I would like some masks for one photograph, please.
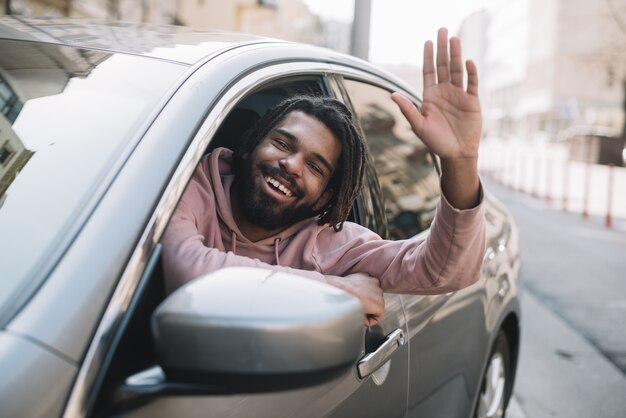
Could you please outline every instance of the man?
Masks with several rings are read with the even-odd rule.
[[[163,238],[166,285],[169,291],[205,273],[229,265],[265,267],[292,272],[342,288],[359,297],[365,308],[367,326],[379,322],[384,316],[383,291],[403,293],[434,294],[457,290],[474,282],[480,275],[485,244],[482,196],[477,171],[478,146],[481,133],[481,115],[477,92],[477,71],[472,61],[467,62],[468,87],[464,90],[460,40],[450,39],[450,57],[446,29],[439,30],[436,71],[432,43],[426,42],[424,53],[424,100],[420,111],[406,98],[396,92],[392,96],[416,133],[441,160],[443,195],[427,240],[385,241],[364,227],[345,221],[354,200],[360,191],[365,160],[365,147],[348,109],[338,101],[326,98],[299,97],[286,100],[270,111],[246,134],[237,150],[217,149],[200,163],[173,216]]]

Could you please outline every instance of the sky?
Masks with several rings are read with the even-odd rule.
[[[407,63],[416,64],[421,66],[423,45],[428,39],[435,40],[438,28],[444,26],[448,28],[450,33],[454,34],[465,17],[489,4],[494,0],[372,0],[370,35],[370,61],[380,64],[392,64]],[[360,0],[304,0],[312,12],[326,18],[349,22],[352,21],[354,2]]]

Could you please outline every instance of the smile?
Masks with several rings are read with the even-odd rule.
[[[285,195],[289,197],[293,196],[293,192],[286,187],[278,181],[275,179],[269,176],[265,176],[264,178],[266,182],[272,186],[276,189],[280,191]]]

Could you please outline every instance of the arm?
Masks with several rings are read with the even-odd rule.
[[[200,276],[224,267],[235,266],[265,268],[296,274],[315,280],[326,282],[324,275],[315,271],[302,270],[281,266],[271,265],[262,261],[204,245],[204,237],[200,232],[196,224],[194,213],[188,201],[183,197],[172,217],[164,233],[162,241],[163,247],[163,264],[167,291],[171,292],[186,283]]]
[[[182,285],[202,275],[226,266],[243,266],[265,268],[287,272],[324,282],[347,291],[357,297],[363,305],[366,315],[366,325],[371,326],[382,320],[384,313],[384,300],[378,279],[363,274],[359,274],[342,277],[327,275],[317,272],[267,264],[255,259],[209,247],[204,244],[204,237],[199,230],[198,225],[199,219],[204,219],[215,211],[213,195],[208,193],[208,199],[196,199],[195,196],[210,192],[209,187],[204,181],[199,168],[180,201],[163,235],[163,262],[166,290],[171,292]],[[207,242],[219,242],[217,236],[208,236]],[[220,231],[209,231],[215,234],[219,235]]]
[[[462,88],[464,74],[460,40],[455,37],[450,39],[450,56],[448,57],[447,29],[441,28],[438,33],[436,67],[434,61],[433,44],[429,41],[425,44],[423,69],[424,93],[422,106],[419,110],[410,100],[398,93],[393,93],[392,98],[398,105],[414,131],[434,153],[440,157],[442,172],[442,191],[452,206],[459,209],[467,209],[477,206],[479,198],[479,183],[477,167],[478,149],[481,135],[482,119],[478,93],[478,76],[475,64],[470,60],[465,63],[468,79],[467,89]]]
[[[231,252],[226,252],[204,246],[201,237],[192,222],[179,216],[172,219],[164,235],[163,242],[163,260],[167,291],[171,292],[180,286],[202,275],[227,266],[243,266],[265,268],[292,273],[315,280],[322,281],[348,292],[355,296],[361,301],[365,314],[365,325],[372,326],[383,320],[384,315],[384,299],[379,280],[366,274],[358,273],[345,276],[324,275],[318,272],[298,269],[282,266],[271,265],[248,257],[235,255]]]
[[[330,268],[347,264],[348,272],[361,271],[380,278],[383,289],[390,292],[428,294],[443,293],[460,289],[472,283],[480,277],[485,245],[485,230],[483,210],[481,206],[482,194],[477,169],[478,148],[480,140],[482,119],[478,95],[478,79],[476,67],[472,61],[466,61],[468,81],[467,90],[463,89],[463,64],[459,38],[450,38],[450,58],[448,52],[447,30],[439,29],[437,58],[435,67],[432,41],[425,44],[423,69],[424,85],[424,94],[422,106],[419,110],[410,100],[398,93],[392,96],[414,131],[434,153],[440,157],[442,171],[441,184],[443,194],[429,235],[423,243],[413,240],[391,242],[370,238],[364,239],[360,238],[342,253],[341,260],[320,260]]]
[[[386,292],[412,294],[439,294],[455,291],[471,285],[481,276],[482,265],[485,249],[485,232],[484,209],[480,204],[474,208],[464,210],[454,209],[443,195],[438,205],[435,219],[425,240],[412,239],[395,241],[383,240],[376,234],[359,225],[346,222],[341,236],[336,233],[327,233],[318,239],[315,259],[322,271],[338,275],[361,272],[380,279],[382,289]],[[324,251],[331,247],[334,251]],[[482,195],[479,188],[479,200]]]

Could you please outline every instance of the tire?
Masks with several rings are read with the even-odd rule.
[[[511,361],[508,341],[503,331],[500,331],[496,339],[489,358],[485,372],[481,380],[481,385],[474,417],[477,418],[504,418],[510,394],[511,380]]]

